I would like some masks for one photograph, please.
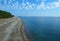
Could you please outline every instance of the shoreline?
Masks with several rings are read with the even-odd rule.
[[[22,40],[24,41],[28,41],[28,40],[25,33],[24,28],[24,23],[22,19],[22,23],[20,31],[22,36]]]
[[[16,36],[19,33],[20,35],[19,35],[20,39],[19,39],[20,41],[28,41],[27,35],[25,34],[25,31],[24,31],[25,29],[24,29],[24,22],[23,19],[15,17],[14,18],[2,19],[3,20],[2,23],[0,22],[0,24],[6,23],[7,24],[7,22],[8,22],[12,20],[13,21],[13,19],[16,20],[18,19],[18,24],[15,25],[18,25],[19,28],[20,30],[19,31],[17,29],[18,33],[15,30],[13,31],[14,33],[11,33],[10,39],[7,40],[11,40],[14,41],[15,38],[18,37]],[[16,35],[15,35],[16,37],[14,37],[14,35],[13,34],[16,33]],[[13,37],[12,39],[11,37]],[[13,35],[13,36],[12,35]],[[18,40],[17,40],[18,41]]]

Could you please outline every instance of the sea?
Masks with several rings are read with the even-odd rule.
[[[25,28],[24,27],[26,35],[29,40],[30,41],[60,41],[60,17],[18,17],[23,19]]]

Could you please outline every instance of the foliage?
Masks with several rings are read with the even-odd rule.
[[[13,15],[9,12],[4,11],[0,10],[0,18],[10,18],[15,16]]]

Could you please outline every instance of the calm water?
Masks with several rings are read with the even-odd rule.
[[[30,41],[60,41],[60,17],[23,17],[23,19],[24,21],[26,34]]]

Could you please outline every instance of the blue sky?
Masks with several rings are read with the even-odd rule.
[[[0,0],[0,9],[3,10],[10,12],[14,15],[17,16],[60,16],[60,0]]]

